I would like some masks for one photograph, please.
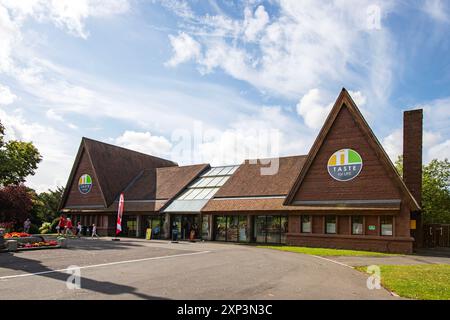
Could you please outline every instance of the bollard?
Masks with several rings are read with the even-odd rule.
[[[8,251],[13,252],[17,251],[18,247],[18,243],[17,240],[8,240],[5,242],[5,246],[7,250]]]

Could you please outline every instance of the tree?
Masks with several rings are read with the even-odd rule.
[[[26,142],[11,140],[4,143],[4,127],[0,122],[0,185],[6,186],[12,184],[17,185],[24,182],[27,176],[34,174],[38,164],[42,159],[42,158],[39,152],[31,142]]]
[[[54,190],[50,190],[50,189],[46,192],[42,192],[38,194],[33,191],[33,204],[32,215],[39,223],[46,222],[50,222],[58,216],[58,207],[62,197],[64,191],[64,187],[58,187]]]
[[[0,189],[0,221],[6,222],[13,221],[17,224],[19,223],[23,223],[24,220],[29,217],[30,211],[32,207],[32,199],[30,194],[27,189],[22,183],[18,185],[11,185],[4,187]]]
[[[427,165],[423,165],[422,184],[422,216],[424,223],[450,223],[450,163],[448,159],[441,161],[434,159]],[[395,164],[395,165],[401,176],[403,173],[403,159],[400,155]]]

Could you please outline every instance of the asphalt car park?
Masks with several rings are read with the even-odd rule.
[[[42,250],[25,252],[7,253],[0,254],[0,299],[215,299],[391,299],[396,298],[383,288],[371,290],[367,288],[367,276],[341,263],[319,257],[259,248],[252,246],[210,242],[186,242],[172,243],[168,241],[147,241],[139,239],[123,239],[117,242],[107,238],[100,239],[71,239],[67,249]],[[73,280],[74,270],[78,270],[80,277],[80,289],[67,284]]]

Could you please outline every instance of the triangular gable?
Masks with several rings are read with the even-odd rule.
[[[94,167],[87,148],[83,139],[81,142],[70,174],[60,203],[59,210],[66,207],[81,206],[100,206],[107,207],[106,201]],[[89,191],[84,194],[80,192],[79,179],[84,175],[89,175],[91,185]]]
[[[314,197],[304,195],[307,189],[312,194],[311,184],[316,187],[317,195],[322,200],[327,200],[331,197],[336,196],[336,200],[348,200],[347,197],[354,196],[357,201],[359,192],[360,197],[364,196],[370,200],[370,190],[374,190],[374,194],[378,193],[378,197],[382,198],[383,192],[387,195],[398,195],[409,203],[411,210],[420,210],[419,206],[409,191],[386,153],[363,117],[356,105],[347,91],[343,89],[336,101],[309,153],[307,158],[284,203],[291,206],[297,197],[310,199]],[[333,145],[331,141],[337,146],[333,152],[351,145],[358,149],[358,141],[361,145],[362,151],[372,168],[372,172],[363,166],[360,175],[355,180],[344,182],[335,181],[327,172],[327,161],[333,153],[329,150],[322,149]],[[343,117],[349,122],[348,127],[353,126],[364,139],[355,140],[351,136],[343,138],[346,143],[341,143],[334,128],[335,123],[348,132],[349,128],[342,125]],[[381,177],[378,181],[379,185],[374,184],[368,179],[371,174],[374,178],[373,169],[376,165],[380,168],[379,173],[383,176],[385,184],[380,183]],[[306,179],[310,185],[301,190]],[[320,160],[320,164],[315,160],[319,155]],[[318,182],[321,176],[323,181]]]
[[[74,190],[80,175],[79,168],[80,163],[86,162],[88,158],[92,171],[92,175],[96,177],[92,187],[96,184],[98,191],[100,191],[104,206],[109,207],[113,202],[138,174],[144,170],[148,169],[164,167],[177,166],[177,164],[171,161],[101,142],[86,138],[83,138],[62,199],[61,204],[65,206],[70,193],[75,194]],[[83,203],[90,197],[86,196],[81,198],[77,195],[79,202]]]

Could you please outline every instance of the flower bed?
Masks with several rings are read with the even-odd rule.
[[[34,248],[51,247],[58,246],[58,242],[53,240],[49,240],[51,241],[43,241],[31,243],[19,243],[19,248]]]
[[[4,235],[4,239],[8,239],[21,238],[30,237],[33,235],[23,232],[10,232],[12,233],[7,233]]]

